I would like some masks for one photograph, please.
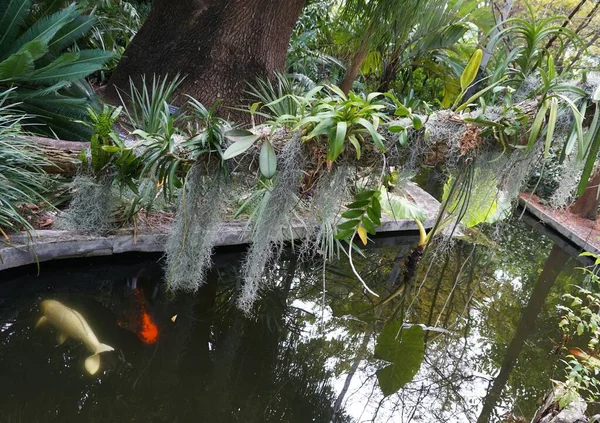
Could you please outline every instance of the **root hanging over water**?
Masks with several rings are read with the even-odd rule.
[[[250,314],[254,303],[260,290],[268,279],[264,277],[264,272],[267,267],[279,258],[283,245],[284,232],[288,229],[291,216],[298,199],[298,193],[302,175],[302,155],[300,137],[300,133],[295,133],[282,150],[279,159],[281,165],[274,188],[265,195],[269,196],[265,207],[258,215],[253,228],[253,239],[242,266],[242,275],[244,282],[237,306],[246,314]]]
[[[194,166],[190,171],[187,177],[184,189],[180,196],[176,219],[165,247],[167,284],[170,289],[194,292],[206,282],[206,273],[212,264],[212,256],[223,214],[223,210],[226,199],[225,183],[221,174],[204,175],[200,166]]]

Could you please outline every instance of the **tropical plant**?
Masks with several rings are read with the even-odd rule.
[[[600,345],[600,294],[598,290],[600,279],[597,273],[600,257],[591,253],[585,252],[580,255],[590,257],[594,260],[594,265],[584,268],[579,268],[586,274],[587,286],[577,286],[575,294],[564,294],[565,305],[558,306],[563,315],[559,324],[564,333],[566,339],[573,337],[581,338],[585,336],[587,343],[587,348],[585,352],[579,348],[570,348],[567,356],[566,367],[566,381],[560,385],[564,388],[559,400],[559,404],[562,408],[579,395],[583,396],[590,401],[596,401],[600,396],[600,382],[597,377],[600,372],[600,359],[598,355],[598,349]]]
[[[175,91],[183,79],[178,74],[170,80],[168,75],[163,77],[153,75],[151,85],[148,85],[145,74],[140,79],[138,84],[130,78],[129,85],[129,94],[118,91],[119,98],[124,105],[124,114],[127,119],[130,126],[131,130],[140,130],[149,134],[160,134],[165,128],[165,119],[173,115],[175,110],[169,104]]]
[[[496,33],[490,41],[490,48],[505,40],[510,39],[511,52],[504,55],[517,65],[517,69],[507,68],[509,61],[499,61],[500,69],[496,69],[497,72],[514,74],[517,78],[517,83],[535,71],[548,58],[549,52],[545,44],[551,39],[559,39],[562,43],[569,42],[578,47],[582,47],[582,42],[577,33],[563,25],[567,17],[560,15],[553,15],[545,18],[539,19],[531,3],[525,2],[528,14],[527,18],[521,17],[510,18],[499,24],[502,29]]]
[[[47,164],[41,151],[32,143],[24,138],[23,126],[28,118],[15,110],[15,106],[7,103],[10,92],[0,92],[0,234],[8,241],[7,231],[29,230],[33,229],[29,221],[23,216],[19,207],[24,204],[49,204],[47,198],[48,178],[42,168]]]
[[[25,113],[32,115],[29,130],[41,133],[59,136],[66,139],[86,139],[90,135],[84,126],[74,120],[87,120],[87,107],[97,107],[94,94],[84,78],[94,72],[99,70],[113,57],[112,53],[102,50],[89,50],[69,51],[75,42],[83,37],[95,25],[95,17],[82,15],[81,7],[74,4],[50,14],[39,13],[34,7],[31,0],[1,0],[0,5],[0,88],[13,88],[8,93],[7,101],[17,105]],[[27,24],[33,15],[36,19],[31,25]]]

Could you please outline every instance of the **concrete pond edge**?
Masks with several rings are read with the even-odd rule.
[[[105,235],[97,235],[74,231],[40,230],[29,233],[21,233],[10,236],[10,243],[0,243],[0,270],[9,269],[52,260],[113,255],[132,252],[151,253],[162,253],[168,236],[168,228],[154,230],[139,229],[135,240],[133,229],[119,229]],[[218,229],[216,247],[232,246],[248,244],[250,240],[250,232],[245,221],[224,222]],[[436,199],[415,184],[409,183],[404,188],[418,206],[426,211],[428,219],[423,223],[426,228],[433,228],[440,205]],[[403,232],[418,230],[414,221],[407,219],[395,220],[384,215],[381,226],[377,228],[378,233]],[[299,223],[294,223],[290,234],[286,235],[286,241],[303,238],[307,228]]]

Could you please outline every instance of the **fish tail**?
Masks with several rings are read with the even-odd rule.
[[[98,354],[103,352],[114,351],[114,348],[108,345],[101,343],[99,343],[95,354]]]
[[[85,361],[85,369],[92,375],[94,375],[98,370],[100,366],[100,357],[98,353],[97,353],[88,357]]]
[[[105,344],[99,343],[95,353],[87,358],[85,361],[85,367],[88,372],[93,375],[99,370],[100,364],[100,353],[104,352],[113,351],[114,348]]]

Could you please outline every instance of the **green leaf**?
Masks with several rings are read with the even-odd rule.
[[[385,151],[385,147],[383,143],[383,137],[378,134],[374,126],[370,122],[363,118],[359,118],[356,122],[364,127],[370,135],[373,141],[377,147],[381,152]]]
[[[380,215],[377,214],[375,210],[371,207],[367,208],[367,214],[370,220],[376,225],[381,225]]]
[[[356,156],[357,160],[359,160],[361,155],[361,147],[359,142],[355,135],[351,134],[353,135],[349,135],[348,138],[350,142],[354,147],[356,151]]]
[[[265,140],[261,148],[259,159],[259,167],[262,174],[265,178],[270,179],[275,175],[277,166],[277,160],[275,152],[271,144],[268,140]]]
[[[349,219],[354,219],[360,217],[364,214],[364,211],[361,209],[352,209],[346,211],[340,215],[344,218]]]
[[[370,200],[359,200],[361,201],[356,201],[346,206],[349,209],[362,209],[368,205],[370,204]]]
[[[424,358],[424,333],[422,327],[418,325],[414,325],[409,328],[402,329],[400,341],[396,337],[400,331],[402,323],[398,321],[393,321],[386,324],[377,339],[375,350],[375,357],[392,363],[376,372],[380,388],[386,397],[395,393],[414,378],[419,369]]]
[[[374,235],[376,234],[376,230],[374,222],[370,220],[367,216],[364,216],[362,220],[362,224],[365,228],[370,234]]]
[[[388,192],[386,188],[383,185],[380,189],[381,193],[381,206],[384,213],[395,219],[415,219],[421,221],[427,220],[427,215],[425,211],[409,200],[405,197]]]
[[[34,69],[34,60],[28,51],[13,54],[7,59],[0,63],[0,80],[12,80],[30,74]]]
[[[530,130],[530,134],[527,146],[526,151],[529,152],[535,143],[537,139],[542,128],[543,124],[549,105],[549,101],[545,100],[537,114],[535,119],[532,125]]]
[[[336,234],[334,238],[340,240],[348,239],[349,238],[354,234],[355,230],[353,227],[352,229],[344,230],[341,231],[337,233]]]
[[[481,49],[477,49],[474,53],[470,59],[461,75],[460,80],[461,89],[464,93],[467,89],[475,79],[481,63],[483,55],[483,51]]]
[[[227,131],[224,135],[235,142],[227,148],[223,154],[223,160],[228,160],[237,156],[243,153],[249,149],[259,137],[259,136],[248,131],[234,130],[230,130],[232,131]]]
[[[335,139],[333,143],[333,157],[329,159],[332,161],[336,159],[343,150],[344,148],[344,142],[346,137],[347,129],[347,122],[343,121],[339,121],[336,126]],[[329,140],[330,144],[332,140]]]
[[[347,221],[342,223],[337,226],[339,230],[344,230],[355,229],[356,227],[360,222],[360,220],[349,220]]]
[[[407,129],[403,126],[399,125],[392,125],[388,127],[388,131],[394,133],[399,133],[404,131]]]
[[[418,116],[414,115],[412,119],[413,123],[413,126],[415,130],[419,130],[421,129],[423,125],[422,121]]]
[[[364,190],[354,195],[355,200],[358,201],[366,200],[370,200],[372,196],[377,192],[373,190]]]
[[[0,2],[1,7],[0,8],[0,58],[2,57],[2,53],[7,52],[9,47],[14,41],[18,35],[18,32],[20,28],[24,23],[31,5],[31,0],[7,0]]]
[[[404,131],[400,132],[398,139],[399,144],[404,147],[406,147],[408,144],[408,133],[405,129]]]

